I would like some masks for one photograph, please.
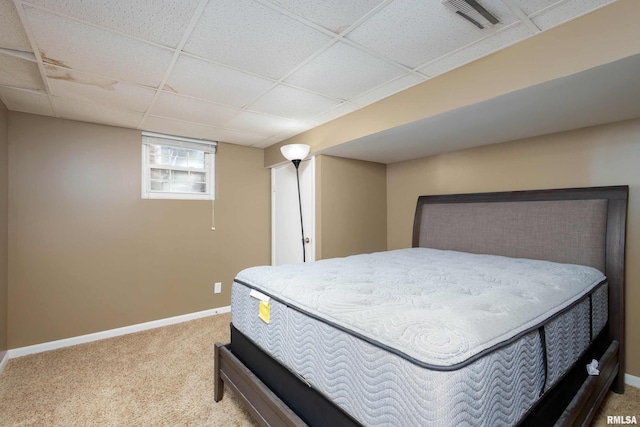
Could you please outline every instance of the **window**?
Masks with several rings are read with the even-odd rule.
[[[177,137],[147,132],[142,132],[142,197],[154,199],[180,199],[213,200],[215,196],[215,179],[214,181],[216,142]]]

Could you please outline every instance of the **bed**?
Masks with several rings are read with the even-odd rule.
[[[235,390],[259,424],[275,426],[330,425],[588,425],[608,390],[624,392],[624,253],[628,186],[429,196],[420,196],[415,211],[412,248],[290,266],[252,268],[239,273],[233,285],[231,343],[215,345],[215,401],[222,399],[224,384]],[[595,358],[599,375],[589,375],[585,367]],[[429,275],[436,288],[426,288],[422,280]],[[516,318],[517,327],[507,325],[503,318]]]

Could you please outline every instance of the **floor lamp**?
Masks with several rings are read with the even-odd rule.
[[[289,160],[294,164],[296,171],[298,194],[302,240],[303,258],[303,262],[306,262],[306,256],[305,241],[301,200],[300,189],[299,166],[302,160],[308,155],[310,148],[307,144],[289,144],[281,147],[281,151],[284,157]]]

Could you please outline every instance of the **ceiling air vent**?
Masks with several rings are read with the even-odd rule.
[[[499,20],[489,12],[475,0],[442,0],[442,4],[452,11],[461,16],[479,28],[483,29],[489,26],[499,23]]]

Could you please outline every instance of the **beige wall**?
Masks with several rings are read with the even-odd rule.
[[[387,238],[386,233],[386,165],[382,164],[327,156],[317,156],[316,164],[316,260],[385,250]]]
[[[388,165],[388,250],[411,246],[411,236],[413,217],[417,197],[422,194],[440,194],[613,185],[626,184],[630,186],[626,252],[627,373],[640,377],[640,334],[636,326],[640,322],[640,221],[640,119],[628,121],[450,153]]]
[[[511,92],[582,71],[640,53],[640,1],[636,0],[621,0],[579,18],[444,74],[330,122],[288,139],[265,150],[265,165],[270,166],[283,161],[279,148],[282,144],[303,143],[311,146],[311,153],[321,154],[321,150],[358,138],[496,97]]]
[[[7,321],[8,299],[8,267],[7,263],[8,257],[8,238],[7,234],[8,230],[8,111],[2,101],[0,101],[0,361],[2,361],[7,349]]]
[[[211,231],[211,202],[202,201],[144,200],[140,197],[141,176],[140,131],[9,112],[9,199],[9,348],[25,346],[228,305],[232,279],[243,267],[270,263],[270,180],[268,170],[263,167],[263,150],[220,143],[216,161],[217,171],[216,231]],[[213,294],[213,284],[216,280],[223,283],[223,294]]]

